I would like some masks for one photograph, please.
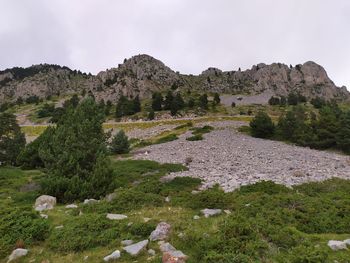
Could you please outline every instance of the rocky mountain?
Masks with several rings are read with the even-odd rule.
[[[150,97],[153,91],[161,91],[169,89],[184,91],[190,90],[236,94],[258,94],[267,92],[277,95],[287,95],[290,91],[299,92],[309,98],[319,96],[328,99],[349,100],[350,94],[345,87],[338,88],[328,76],[324,68],[313,62],[307,62],[293,67],[278,63],[267,65],[262,63],[254,66],[250,69],[243,71],[222,71],[216,68],[210,68],[204,71],[199,75],[186,75],[175,72],[158,60],[148,55],[138,55],[126,60],[117,67],[102,71],[96,75],[87,74],[56,65],[41,64],[26,68],[14,68],[0,71],[0,102],[7,101],[14,101],[20,97],[24,99],[34,95],[43,98],[54,95],[60,95],[78,93],[92,93],[98,99],[115,101],[121,94],[131,97],[138,95],[142,98]]]

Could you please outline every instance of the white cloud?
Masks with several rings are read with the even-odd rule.
[[[350,88],[350,36],[347,31],[350,23],[350,2],[346,0],[251,0],[247,1],[229,0],[210,1],[206,0],[76,0],[0,0],[0,67],[27,66],[35,63],[46,62],[65,65],[94,73],[116,65],[122,62],[124,58],[141,53],[146,53],[159,59],[172,68],[185,73],[199,73],[210,65],[226,70],[241,68],[250,68],[253,64],[279,62],[290,64],[302,63],[311,59],[323,65],[337,85],[346,85]]]

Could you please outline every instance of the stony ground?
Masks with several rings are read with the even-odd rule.
[[[165,163],[185,163],[187,159],[192,159],[188,166],[189,170],[168,176],[188,176],[201,178],[204,182],[203,187],[209,187],[215,184],[220,184],[225,191],[231,191],[242,185],[249,184],[262,180],[269,180],[289,186],[306,182],[324,180],[333,177],[338,177],[350,179],[350,157],[335,153],[315,150],[274,141],[254,138],[236,131],[237,127],[244,123],[231,121],[209,123],[217,128],[212,132],[204,135],[204,140],[192,142],[185,139],[191,135],[190,131],[184,134],[178,140],[167,143],[145,147],[143,152],[139,152],[135,155],[135,159],[147,159]]]

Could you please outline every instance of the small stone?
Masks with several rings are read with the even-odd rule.
[[[222,213],[222,210],[220,209],[204,209],[200,211],[204,214],[204,216],[207,218],[211,216],[217,215]]]
[[[83,212],[81,210],[79,213],[79,216],[82,216],[83,214]]]
[[[175,251],[170,251],[163,253],[162,262],[163,263],[185,263],[187,258],[189,258],[181,251],[177,250]]]
[[[160,244],[160,245],[159,247],[162,252],[174,251],[176,250],[175,247],[173,247],[170,243],[166,242],[168,243],[164,243]]]
[[[112,193],[107,195],[106,195],[105,199],[107,202],[111,202],[112,201],[116,198],[117,194],[116,193]]]
[[[48,219],[48,215],[46,214],[40,214],[41,217],[45,219]]]
[[[85,199],[84,202],[84,204],[91,204],[99,202],[98,200],[94,199]]]
[[[28,250],[26,249],[20,248],[16,248],[18,249],[13,250],[9,257],[8,262],[10,262],[19,258],[27,255],[28,254]]]
[[[165,199],[165,202],[170,202],[170,200],[171,200],[169,196],[168,195]]]
[[[121,244],[124,246],[128,246],[132,244],[133,244],[133,240],[125,240],[121,241]]]
[[[128,218],[126,215],[118,214],[112,214],[108,213],[106,217],[107,218],[111,220],[122,220]]]
[[[130,222],[126,225],[129,226],[133,225],[133,222]]]
[[[120,258],[120,252],[121,251],[117,250],[115,251],[109,255],[103,258],[105,259],[102,259],[106,262]]]
[[[197,194],[201,191],[194,190],[190,192],[193,194]]]
[[[61,229],[65,226],[62,225],[58,225],[60,226],[56,226],[55,229]]]
[[[196,215],[192,218],[195,220],[197,220],[201,218],[197,215]]]
[[[171,229],[171,225],[165,222],[162,222],[158,224],[155,230],[151,233],[150,238],[151,241],[162,240],[163,240],[167,239],[170,233]]]
[[[144,240],[137,243],[124,247],[123,250],[124,250],[131,255],[134,256],[138,255],[147,245],[149,241],[148,240]]]
[[[149,255],[154,256],[155,256],[156,253],[155,250],[151,249],[149,249],[148,252]]]
[[[231,211],[229,210],[225,210],[223,211],[227,214],[231,214]]]
[[[150,218],[143,218],[144,222],[146,222],[146,223],[152,219]]]
[[[66,205],[65,208],[70,209],[75,209],[79,207],[75,204],[68,204],[70,205]]]
[[[90,256],[84,256],[84,261],[87,261],[89,257]]]
[[[184,233],[180,232],[178,235],[179,238],[182,238],[186,235]]]
[[[328,245],[331,249],[335,251],[345,249],[347,249],[346,243],[342,241],[332,240],[331,239],[328,243]]]

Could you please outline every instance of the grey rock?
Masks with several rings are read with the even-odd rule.
[[[34,207],[36,211],[40,211],[49,210],[53,209],[57,202],[55,197],[47,195],[42,195],[38,197],[35,202]]]
[[[75,209],[79,207],[75,204],[68,204],[70,205],[66,205],[65,208],[70,209]]]
[[[103,258],[104,261],[107,262],[118,259],[118,257],[119,259],[121,255],[119,250],[117,250],[115,251],[109,255]]]
[[[168,243],[161,243],[159,247],[161,252],[175,251],[176,250],[175,247],[173,247],[170,243],[166,242]]]
[[[204,214],[204,216],[207,218],[211,216],[217,215],[222,213],[222,210],[220,209],[207,209],[207,208],[200,211]]]
[[[84,204],[93,204],[99,202],[99,200],[93,199],[85,199],[84,202]]]
[[[124,250],[129,254],[133,256],[134,256],[138,255],[141,251],[145,249],[149,241],[148,240],[144,240],[137,243],[124,247],[123,250]]]
[[[106,218],[110,219],[111,220],[122,220],[128,218],[128,216],[121,214],[112,214],[108,213],[106,216]]]
[[[10,262],[15,260],[19,258],[27,255],[28,254],[28,250],[26,249],[18,248],[14,250],[13,250],[9,257],[8,256],[8,261],[6,262]]]
[[[133,240],[125,240],[121,241],[121,244],[124,246],[128,246],[132,244],[133,244]]]
[[[343,241],[346,245],[350,246],[350,239],[347,239]]]
[[[330,240],[327,245],[333,250],[335,251],[340,250],[347,249],[347,246],[345,242],[341,241],[334,240]]]
[[[149,249],[148,252],[149,255],[153,256],[157,255],[156,254],[155,250],[151,249]]]
[[[171,229],[171,225],[165,222],[162,222],[158,224],[155,230],[151,233],[150,238],[151,241],[162,240],[164,240],[168,238],[170,234]]]

